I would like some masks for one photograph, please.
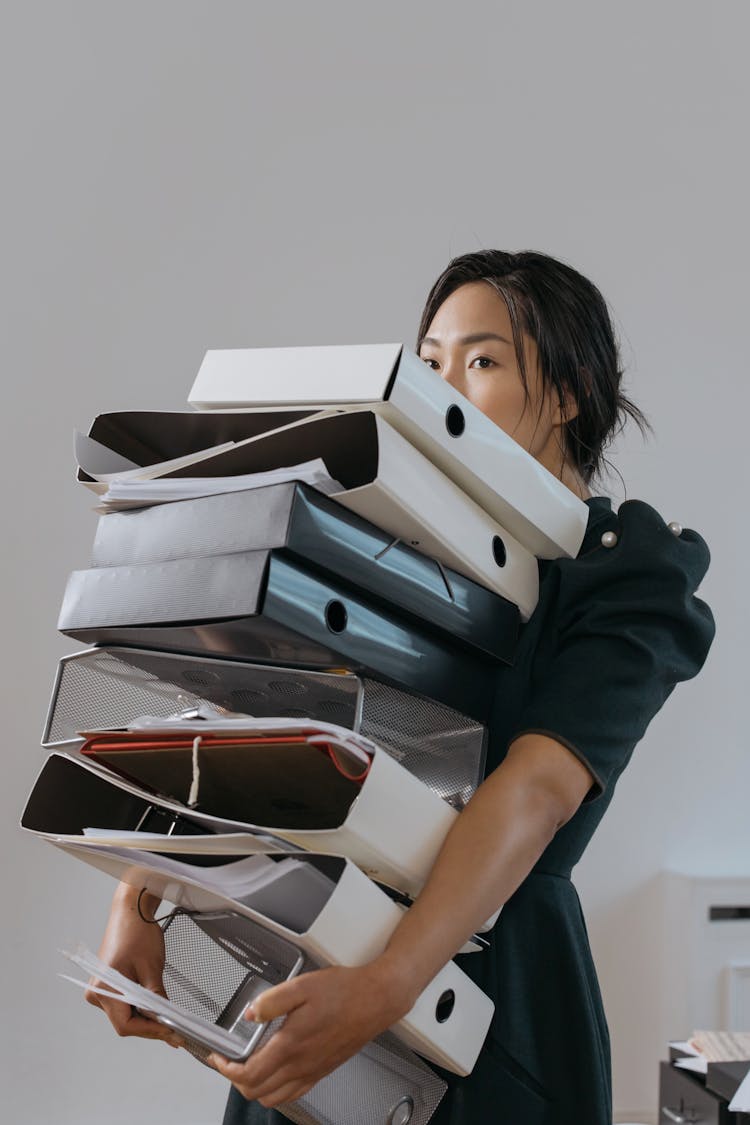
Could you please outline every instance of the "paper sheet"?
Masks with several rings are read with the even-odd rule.
[[[109,987],[94,986],[91,990],[102,996],[116,999],[134,1006],[142,1013],[165,1018],[171,1027],[176,1027],[190,1038],[230,1056],[236,1056],[248,1040],[233,1035],[214,1024],[210,1024],[161,996],[139,985],[105,963],[83,945],[75,952],[60,951],[88,976],[95,977]],[[88,982],[60,973],[61,978],[82,988],[91,988]]]
[[[354,759],[353,768],[366,769],[378,748],[374,742],[362,735],[338,725],[306,718],[273,717],[255,718],[249,716],[223,717],[216,711],[212,716],[204,709],[205,718],[193,718],[194,710],[188,718],[180,714],[166,717],[142,716],[131,721],[125,729],[129,731],[146,731],[152,735],[162,733],[206,736],[215,733],[257,736],[266,733],[306,734],[308,742],[313,745],[323,742],[331,743]],[[106,734],[107,730],[78,732],[85,738]]]
[[[746,1113],[750,1112],[750,1069],[738,1088],[732,1100],[729,1105],[729,1112],[741,1112]]]
[[[707,1073],[708,1060],[703,1057],[697,1056],[688,1056],[690,1057],[681,1058],[674,1060],[674,1066],[678,1068],[687,1070],[694,1073],[706,1075]]]
[[[207,889],[250,908],[297,933],[304,933],[312,924],[328,901],[336,884],[310,863],[289,857],[277,862],[264,855],[254,855],[220,865],[205,867],[187,863],[151,852],[147,855],[149,869],[198,881]],[[130,861],[136,866],[143,861],[138,853],[126,848],[113,847],[107,850],[109,855]]]
[[[110,475],[107,491],[102,494],[100,503],[95,510],[101,514],[158,504],[205,497],[218,494],[249,490],[297,481],[308,485],[327,496],[342,490],[342,485],[330,476],[322,459],[318,458],[301,464],[268,471],[227,477],[190,477],[166,479],[143,479],[145,470],[139,469],[132,473]],[[178,467],[174,465],[166,472]]]

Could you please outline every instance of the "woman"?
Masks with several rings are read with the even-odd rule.
[[[608,500],[590,494],[608,440],[628,415],[644,420],[621,392],[617,350],[607,308],[597,289],[573,269],[542,254],[484,251],[455,258],[433,286],[422,317],[417,345],[421,357],[589,505],[588,530],[578,558],[540,563],[540,603],[521,635],[515,664],[497,671],[486,778],[453,827],[419,899],[402,920],[383,954],[365,967],[322,969],[268,991],[255,1004],[254,1016],[264,1021],[287,1015],[283,1028],[243,1065],[214,1057],[213,1065],[233,1083],[224,1125],[281,1122],[272,1107],[294,1099],[408,1011],[434,974],[501,904],[505,905],[485,953],[459,957],[459,963],[496,1002],[495,1016],[479,1060],[468,1079],[444,1074],[450,1088],[433,1119],[434,1125],[611,1125],[608,1033],[580,906],[570,875],[612,797],[614,785],[645,729],[676,683],[696,674],[714,636],[710,610],[693,595],[708,565],[708,549],[696,533],[669,526],[646,504],[630,500],[613,514]],[[155,987],[160,983],[160,933],[137,918],[135,890],[119,888],[101,955]],[[122,1032],[170,1038],[169,1032],[92,995]]]

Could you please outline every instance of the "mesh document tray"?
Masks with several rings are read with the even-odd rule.
[[[228,911],[218,911],[193,915],[177,910],[164,921],[165,947],[164,987],[171,1002],[205,1022],[206,1038],[193,1047],[198,1057],[217,1047],[210,1030],[217,1028],[229,1033],[234,1043],[231,1058],[246,1058],[262,1039],[265,1028],[243,1018],[246,1009],[261,992],[296,975],[304,966],[305,958],[296,947],[247,918]],[[184,1036],[185,1030],[176,1019],[172,1025]]]
[[[145,713],[164,717],[204,700],[234,711],[257,716],[308,717],[341,725],[369,737],[455,808],[462,808],[483,778],[486,732],[484,725],[434,700],[408,693],[377,681],[348,674],[340,675],[118,647],[86,650],[60,660],[42,744],[51,747],[77,742],[77,731],[123,726]]]
[[[268,933],[250,920],[230,912],[189,914],[177,911],[164,922],[166,960],[163,983],[169,998],[195,1016],[233,1031],[244,1043],[243,1053],[249,1054],[275,1032],[282,1020],[262,1028],[242,1018],[247,997],[284,978],[289,958],[289,944]],[[297,1125],[427,1125],[446,1090],[446,1084],[418,1056],[403,1046],[394,1036],[386,1032],[321,1081],[302,1098],[279,1111]],[[197,1043],[188,1049],[201,1061],[208,1050]],[[315,968],[309,960],[303,960],[303,971]],[[282,954],[280,966],[277,940]]]
[[[358,730],[361,716],[361,686],[359,678],[350,674],[336,674],[153,651],[104,646],[77,653],[61,659],[41,744],[52,747],[78,741],[77,731],[123,726],[142,715],[166,717],[205,701],[233,712],[261,717],[276,716],[310,718]]]

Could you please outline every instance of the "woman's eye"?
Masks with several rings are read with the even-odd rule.
[[[494,364],[494,362],[489,356],[479,356],[474,359],[470,365],[470,367],[477,367],[482,370],[486,369]]]
[[[429,357],[424,356],[420,356],[424,363],[425,363],[433,370],[437,370],[439,366],[438,361]]]

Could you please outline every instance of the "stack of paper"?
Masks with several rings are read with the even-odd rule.
[[[220,494],[245,491],[293,481],[304,483],[325,495],[340,491],[342,486],[329,475],[322,458],[267,471],[229,476],[202,476],[173,477],[175,471],[206,461],[212,461],[215,457],[236,447],[237,442],[227,442],[193,454],[146,466],[138,466],[87,436],[76,431],[76,456],[79,467],[90,479],[89,486],[99,493],[101,499],[95,510],[101,514]]]

